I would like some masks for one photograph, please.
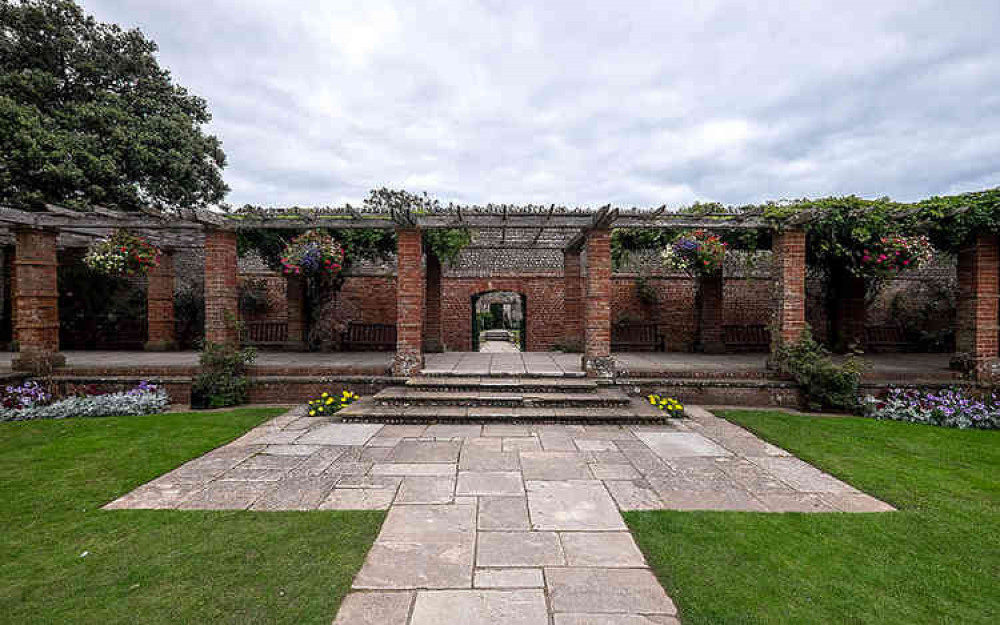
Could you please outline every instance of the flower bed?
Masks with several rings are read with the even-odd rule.
[[[286,246],[280,259],[285,274],[294,275],[310,275],[315,276],[324,275],[335,276],[342,270],[344,259],[344,251],[337,241],[329,235],[317,230],[310,230],[296,237]]]
[[[678,236],[662,253],[663,260],[670,267],[681,270],[693,275],[701,275],[712,276],[721,273],[727,245],[718,235],[701,230],[695,230]]]
[[[130,233],[124,230],[116,230],[112,235],[96,242],[89,249],[84,259],[84,263],[92,270],[111,276],[125,276],[144,275],[150,269],[159,265],[160,257],[160,250],[141,237]]]
[[[948,389],[941,391],[922,391],[915,389],[894,388],[883,398],[868,396],[862,402],[864,414],[869,417],[958,428],[996,429],[1000,427],[1000,401],[995,394],[980,398],[970,396],[960,390]]]
[[[683,405],[676,399],[651,393],[647,398],[651,405],[657,408],[661,411],[666,412],[672,417],[681,417],[685,416]]]
[[[13,398],[29,395],[38,396],[38,392],[29,389],[40,388],[36,382],[29,381],[18,387],[8,387],[4,399],[4,406],[0,411],[0,421],[20,421],[42,419],[60,419],[74,417],[136,416],[163,412],[170,403],[170,398],[163,388],[145,381],[129,391],[100,394],[93,394],[74,396],[48,403],[37,401],[28,405],[23,404],[18,407],[8,407],[9,403],[13,405]],[[46,402],[52,397],[46,392]]]
[[[339,396],[333,395],[327,392],[323,392],[319,397],[308,402],[309,409],[308,416],[324,416],[333,414],[348,406],[359,399],[359,396],[353,392],[345,389]]]

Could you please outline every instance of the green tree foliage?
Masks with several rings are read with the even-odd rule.
[[[125,209],[196,207],[221,202],[228,190],[220,175],[226,159],[219,140],[201,129],[211,119],[205,101],[173,82],[170,73],[160,67],[154,55],[158,47],[137,29],[123,30],[117,25],[98,23],[71,0],[5,0],[0,3],[0,203],[29,208],[52,202],[74,207],[97,204]]]

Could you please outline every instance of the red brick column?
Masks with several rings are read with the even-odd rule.
[[[173,252],[165,251],[161,254],[159,265],[147,272],[147,341],[144,348],[148,351],[162,351],[174,349],[176,345],[174,309],[174,285],[175,277],[173,257]]]
[[[442,270],[440,260],[432,254],[428,254],[426,260],[426,272],[424,333],[423,345],[424,351],[430,353],[441,352],[443,349],[441,323],[442,302],[441,279]]]
[[[239,338],[235,328],[238,321],[237,262],[236,232],[216,230],[207,230],[205,236],[205,340],[214,343],[237,342]]]
[[[772,353],[782,344],[796,341],[807,327],[805,315],[806,235],[804,231],[791,230],[782,232],[775,232],[773,238],[774,267],[776,287],[774,317],[772,328]]]
[[[963,366],[978,382],[987,383],[993,381],[996,375],[998,352],[998,239],[996,235],[979,234],[975,237],[966,248],[960,250],[958,257],[958,275],[959,297],[958,302],[956,347]]]
[[[699,350],[705,353],[716,354],[723,353],[725,349],[723,333],[724,295],[724,286],[723,277],[720,271],[719,275],[701,277],[698,281],[699,329]]]
[[[836,296],[833,313],[833,343],[836,350],[840,352],[845,352],[857,347],[863,347],[865,339],[866,307],[866,286],[864,278],[858,277],[843,271],[839,276],[835,277],[834,285]]]
[[[393,375],[408,376],[419,373],[423,366],[423,336],[425,293],[422,238],[420,230],[415,228],[397,229],[397,348],[393,364]]]
[[[564,251],[564,290],[563,321],[564,325],[563,342],[568,347],[583,348],[585,331],[584,324],[583,297],[583,283],[580,250]]]
[[[288,326],[287,333],[287,339],[289,346],[304,349],[306,344],[307,320],[305,306],[305,279],[300,276],[286,276],[286,292],[287,322]]]
[[[13,271],[13,307],[14,331],[19,351],[12,361],[12,367],[17,370],[40,372],[65,364],[65,357],[59,353],[57,232],[32,229],[17,229],[16,234],[16,247]]]
[[[614,374],[614,365],[611,353],[610,337],[611,333],[611,316],[610,312],[611,284],[610,229],[597,229],[586,232],[586,282],[584,368],[589,376],[610,377]]]

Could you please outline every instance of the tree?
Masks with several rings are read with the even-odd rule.
[[[116,25],[97,22],[71,0],[0,0],[0,203],[29,209],[51,202],[78,208],[95,204],[133,211],[148,206],[165,210],[199,207],[220,202],[228,191],[220,173],[226,161],[219,140],[201,129],[211,118],[205,101],[172,82],[171,74],[156,61],[157,46],[137,29],[124,30]]]

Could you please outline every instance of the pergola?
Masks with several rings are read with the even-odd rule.
[[[236,241],[238,231],[256,229],[394,229],[397,234],[397,344],[393,367],[395,375],[411,375],[421,370],[425,345],[441,345],[441,266],[423,251],[422,230],[465,228],[474,231],[472,249],[561,250],[564,263],[564,316],[569,332],[581,340],[584,369],[593,376],[611,376],[611,230],[617,228],[639,228],[729,230],[769,230],[772,234],[775,285],[772,345],[796,339],[805,328],[806,213],[777,224],[758,213],[693,214],[668,211],[665,206],[650,209],[602,207],[597,209],[550,206],[477,205],[360,207],[263,209],[249,207],[230,213],[188,209],[177,214],[122,212],[100,208],[82,212],[53,206],[39,213],[0,207],[0,237],[13,235],[16,251],[13,266],[13,326],[20,353],[13,366],[27,370],[60,365],[56,245],[73,239],[77,245],[118,228],[141,233],[165,251],[163,263],[148,274],[149,349],[167,349],[173,342],[173,249],[205,247],[205,337],[209,342],[237,341],[234,320],[238,314]],[[974,339],[970,352],[977,361],[996,359],[996,237],[985,237],[970,248],[970,258],[960,266],[960,276],[971,271],[971,287],[963,289],[963,321],[977,338],[992,333],[993,341]],[[289,278],[289,311],[302,306],[302,288]],[[993,266],[994,287],[990,293],[984,268]],[[302,334],[303,327],[293,327],[290,314],[289,335]]]

